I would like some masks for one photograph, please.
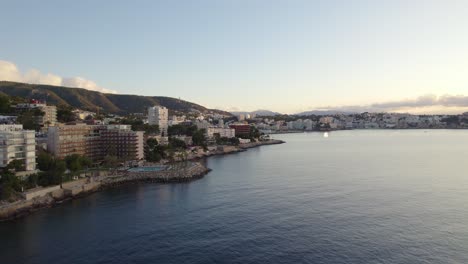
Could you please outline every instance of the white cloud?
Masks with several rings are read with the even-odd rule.
[[[89,90],[101,92],[106,93],[117,93],[116,91],[98,86],[95,82],[81,77],[68,77],[64,78],[54,74],[49,73],[45,74],[36,69],[31,69],[24,73],[22,73],[14,63],[7,61],[0,60],[0,80],[18,82],[22,82],[36,84],[43,84],[48,85],[63,86],[75,88],[83,88]]]
[[[425,112],[429,113],[433,112],[444,113],[450,113],[466,111],[468,107],[468,96],[460,95],[443,95],[439,96],[433,95],[425,95],[412,99],[408,99],[397,101],[392,101],[380,103],[375,103],[367,105],[358,105],[336,106],[329,106],[317,108],[312,108],[316,110],[348,112],[420,112],[424,113]]]

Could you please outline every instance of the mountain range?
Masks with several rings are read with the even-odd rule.
[[[30,99],[46,100],[47,104],[67,106],[95,112],[98,111],[107,113],[118,114],[140,113],[145,112],[148,107],[158,105],[166,107],[171,111],[180,113],[199,112],[204,114],[209,113],[216,113],[230,116],[231,114],[227,112],[215,109],[210,109],[194,103],[170,97],[160,96],[146,96],[102,93],[79,88],[74,88],[59,86],[20,83],[4,81],[0,81],[0,93],[10,96],[15,96]]]
[[[234,115],[247,114],[255,114],[257,116],[272,116],[281,115],[281,113],[276,112],[268,110],[260,109],[255,111],[250,112],[246,111],[240,111],[232,112],[230,113]]]

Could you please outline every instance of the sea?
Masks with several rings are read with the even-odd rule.
[[[32,263],[276,263],[468,263],[468,130],[352,130],[323,133],[318,132],[276,135],[272,138],[284,140],[285,144],[264,146],[239,153],[208,158],[204,163],[213,170],[203,178],[192,182],[175,184],[131,184],[106,190],[47,209],[41,210],[20,219],[0,223],[0,264]]]

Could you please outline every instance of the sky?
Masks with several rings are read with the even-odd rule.
[[[91,0],[69,1],[64,0],[48,1],[0,0],[0,80],[6,80],[69,86],[114,93],[177,97],[213,108],[248,111],[266,109],[284,113],[293,113],[317,109],[350,109],[423,113],[457,113],[468,110],[468,1],[412,0],[370,1],[338,0],[315,1],[311,0],[239,0],[97,1]]]

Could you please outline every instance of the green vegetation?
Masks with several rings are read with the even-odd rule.
[[[38,131],[39,130],[41,126],[38,122],[38,118],[39,118],[45,114],[44,112],[37,108],[33,109],[23,110],[18,113],[17,122],[23,125],[23,128],[29,130],[34,130]]]
[[[44,186],[57,185],[70,180],[81,171],[91,166],[91,161],[89,158],[75,154],[68,156],[63,160],[55,158],[50,154],[44,151],[39,151],[37,158],[37,167],[40,171],[39,173],[30,175],[24,180],[16,176],[14,172],[20,171],[24,171],[24,162],[21,160],[12,160],[7,167],[2,170],[0,176],[0,199],[5,200],[14,200],[20,191],[40,186]],[[71,173],[66,173],[67,168]]]
[[[192,125],[176,124],[178,125],[173,125],[168,128],[168,135],[171,136],[181,135],[192,136],[197,131],[197,127],[196,125]]]
[[[0,199],[3,200],[9,200],[13,198],[13,197],[16,193],[21,191],[21,182],[19,178],[14,175],[15,174],[6,169],[4,169],[1,174],[0,183]]]
[[[124,124],[131,125],[132,130],[135,131],[144,131],[146,134],[153,135],[159,134],[159,126],[157,125],[153,125],[145,124],[144,125],[143,120],[136,118],[130,117],[129,117],[122,119],[119,124]]]
[[[59,105],[57,108],[57,121],[59,122],[66,123],[76,121],[76,117],[74,113],[72,111],[72,107],[67,106],[63,105]]]
[[[11,113],[11,101],[9,97],[10,96],[3,95],[5,94],[0,94],[0,113],[3,114],[7,114]]]
[[[9,200],[13,199],[18,192],[20,192],[25,184],[19,178],[15,176],[14,172],[19,171],[24,171],[25,166],[24,161],[20,160],[13,160],[0,172],[0,200]]]
[[[72,155],[65,157],[65,161],[67,168],[72,172],[70,173],[75,174],[80,171],[91,166],[92,165],[92,161],[87,157],[76,154],[72,154]]]
[[[219,137],[219,134],[217,134],[216,136],[215,134],[216,144],[221,145],[229,145],[238,146],[240,144],[239,139],[240,138],[235,137],[231,138],[223,137]]]
[[[194,145],[201,146],[205,149],[207,148],[207,139],[205,135],[206,134],[206,130],[205,129],[201,129],[195,131],[192,136],[192,140]]]
[[[92,111],[101,110],[101,112],[119,114],[125,114],[141,112],[145,112],[148,107],[156,105],[166,106],[171,111],[176,111],[182,113],[189,113],[195,110],[204,113],[211,111],[222,114],[229,115],[229,113],[218,110],[211,110],[197,104],[174,98],[158,96],[145,96],[114,94],[106,94],[79,88],[70,88],[58,86],[18,83],[12,82],[0,81],[0,92],[10,96],[15,96],[23,98],[27,98],[46,99],[49,104],[54,105],[87,110]]]
[[[147,140],[145,148],[145,159],[150,162],[158,162],[162,159],[166,157],[166,153],[165,152],[166,148],[163,146],[159,145],[157,140],[153,138],[151,138]]]
[[[171,138],[173,137],[169,138],[169,148],[176,149],[185,149],[187,147],[185,142],[182,140],[175,138]]]

